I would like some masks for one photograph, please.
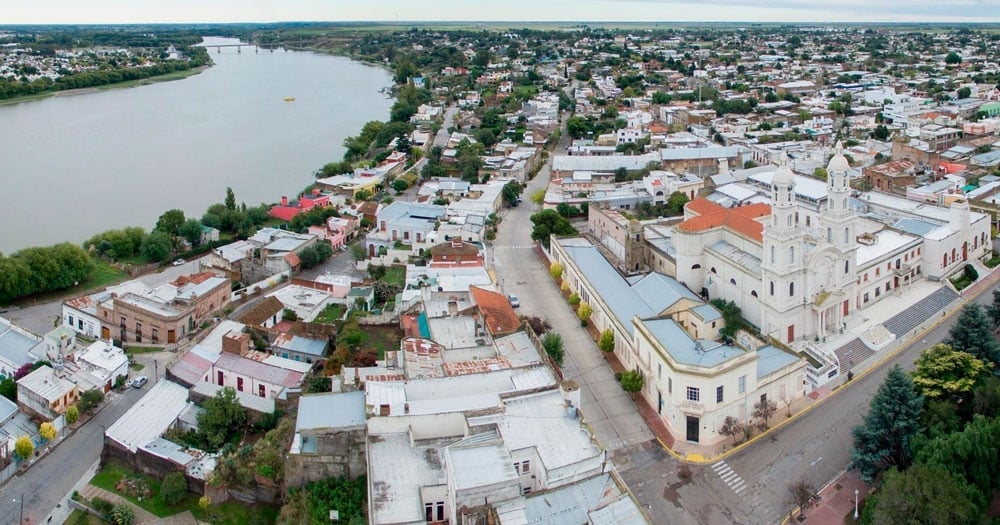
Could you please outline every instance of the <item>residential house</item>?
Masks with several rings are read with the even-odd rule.
[[[923,170],[918,168],[916,164],[908,160],[898,160],[862,168],[863,179],[870,188],[883,192],[900,195],[905,195],[907,187],[916,184],[918,174],[922,174]]]
[[[429,265],[433,267],[466,266],[480,266],[484,265],[483,254],[480,247],[474,244],[467,242],[463,242],[461,238],[457,238],[448,242],[438,244],[430,248],[431,254],[431,260]]]
[[[90,345],[76,356],[75,362],[79,366],[86,369],[97,381],[103,391],[107,393],[115,386],[118,381],[122,381],[129,376],[129,359],[122,348],[117,347],[109,341],[99,340]]]
[[[96,307],[101,324],[101,339],[109,340],[113,338],[126,342],[157,344],[173,344],[193,331],[204,321],[231,301],[230,279],[213,276],[211,271],[179,277],[173,282],[154,288],[146,287],[145,291],[125,291],[120,295],[114,292]]]
[[[301,195],[296,203],[290,204],[287,196],[282,196],[280,204],[272,207],[269,214],[273,217],[287,222],[292,220],[297,214],[309,211],[315,208],[324,208],[332,206],[330,197],[321,193],[320,189],[316,188],[310,195]]]
[[[48,365],[42,365],[17,381],[17,397],[19,408],[33,418],[49,421],[63,414],[69,406],[75,404],[79,398],[80,392],[78,386],[65,378]]]
[[[442,206],[412,203],[401,201],[395,201],[379,211],[376,220],[376,228],[367,235],[365,242],[369,255],[373,256],[383,247],[387,249],[397,243],[420,243],[426,240],[429,233],[435,230],[437,224],[446,217],[446,207]]]
[[[324,358],[328,347],[328,341],[310,338],[284,333],[278,335],[272,344],[272,353],[286,359],[290,359],[299,362],[303,362],[311,364]]]
[[[31,333],[16,326],[7,319],[0,318],[0,374],[4,377],[12,377],[19,367],[33,363],[45,357],[45,348],[38,337]]]
[[[243,314],[239,321],[251,327],[262,327],[266,329],[274,328],[283,318],[284,306],[282,302],[273,296],[269,296],[258,302],[250,309]]]
[[[366,427],[365,395],[363,391],[338,393],[308,394],[299,398],[295,432],[287,460],[285,472],[286,486],[293,488],[301,487],[312,481],[318,481],[334,477],[348,477],[353,478],[366,474],[366,464],[364,451],[367,434]],[[345,455],[345,451],[353,452]]]

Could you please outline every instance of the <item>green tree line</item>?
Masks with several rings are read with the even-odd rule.
[[[24,296],[67,288],[87,279],[94,273],[95,266],[89,255],[82,249],[70,243],[62,243],[53,246],[27,248],[16,252],[9,257],[0,255],[0,302],[5,304]]]

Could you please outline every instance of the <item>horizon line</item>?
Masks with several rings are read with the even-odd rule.
[[[474,20],[373,20],[290,20],[268,21],[164,21],[120,22],[25,22],[0,24],[0,27],[43,26],[93,26],[166,25],[257,25],[290,24],[377,25],[421,25],[444,24],[450,25],[475,24],[589,24],[609,25],[620,24],[645,25],[674,24],[696,25],[701,24],[725,24],[729,25],[754,24],[810,26],[851,25],[917,25],[936,26],[947,25],[986,26],[1000,24],[999,18],[991,21],[927,20],[878,20],[860,21],[856,20],[822,21],[742,20],[662,20],[658,21],[640,20]]]

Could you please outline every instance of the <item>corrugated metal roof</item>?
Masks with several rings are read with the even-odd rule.
[[[334,429],[360,426],[365,424],[365,393],[361,391],[354,391],[345,393],[331,393],[304,395],[299,399],[298,413],[296,421],[296,432],[306,429]]]
[[[188,404],[188,390],[182,386],[167,380],[163,380],[156,383],[147,393],[110,427],[105,431],[105,435],[134,453],[140,445],[144,445],[157,438],[169,427]]]

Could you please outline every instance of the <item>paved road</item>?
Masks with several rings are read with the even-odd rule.
[[[97,415],[68,437],[53,450],[41,458],[21,476],[15,476],[2,487],[0,501],[0,523],[9,524],[17,523],[20,515],[20,502],[15,500],[24,495],[24,516],[31,519],[31,523],[43,522],[58,504],[61,511],[67,506],[65,499],[77,482],[99,458],[103,444],[103,430],[112,424],[148,390],[153,382],[153,372],[149,371],[150,383],[141,390],[128,389],[122,393],[110,393],[106,401],[106,405]]]
[[[943,322],[910,343],[878,369],[855,379],[849,387],[842,388],[819,406],[774,432],[770,438],[759,441],[725,460],[724,464],[692,467],[693,479],[687,483],[681,483],[678,478],[664,473],[677,471],[679,463],[663,451],[652,450],[633,456],[633,468],[623,470],[623,476],[643,504],[651,505],[649,512],[658,523],[679,506],[691,511],[697,523],[716,523],[767,524],[780,523],[794,505],[788,496],[788,485],[800,479],[810,482],[818,489],[848,466],[852,444],[851,428],[860,423],[872,396],[881,384],[889,368],[897,363],[909,370],[922,350],[945,339],[959,309],[955,308]],[[992,286],[979,295],[982,305],[991,300]],[[742,489],[737,478],[745,481]],[[723,516],[723,522],[712,518]]]

